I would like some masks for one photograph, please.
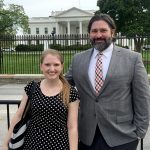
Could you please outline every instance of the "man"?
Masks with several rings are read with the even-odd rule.
[[[93,48],[89,49],[74,56],[73,60],[66,77],[71,84],[76,86],[80,95],[79,123],[78,127],[79,131],[79,137],[80,141],[79,146],[79,150],[136,150],[138,143],[138,139],[144,138],[149,124],[149,112],[150,92],[147,74],[143,64],[142,59],[140,54],[127,49],[122,48],[117,46],[113,43],[115,34],[116,27],[114,22],[112,18],[104,13],[100,15],[96,15],[92,17],[89,23],[88,28],[89,35]]]

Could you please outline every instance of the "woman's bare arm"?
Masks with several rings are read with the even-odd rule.
[[[67,121],[68,132],[69,140],[70,150],[78,150],[78,112],[79,104],[79,100],[76,100],[76,101],[69,103],[68,116],[68,123]]]

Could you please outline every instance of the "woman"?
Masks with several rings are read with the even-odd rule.
[[[77,150],[78,144],[77,120],[78,116],[79,96],[75,88],[70,86],[64,77],[62,73],[63,69],[63,59],[61,54],[55,50],[49,49],[44,51],[43,52],[41,58],[41,62],[40,66],[41,70],[45,77],[44,79],[37,83],[34,94],[32,97],[31,105],[32,111],[31,115],[31,119],[26,133],[23,150],[64,150]],[[6,139],[4,143],[4,150],[8,150],[8,143],[10,139],[13,129],[14,125],[20,120],[33,85],[33,80],[25,88],[25,92],[22,99],[21,104],[13,119],[8,133]]]

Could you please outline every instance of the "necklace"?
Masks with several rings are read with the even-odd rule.
[[[41,88],[42,93],[47,96],[53,96],[59,94],[62,90],[62,84],[61,80],[57,81],[59,82],[55,84],[55,83],[52,85],[49,84],[51,83],[47,84],[49,83],[45,80],[44,80],[42,85]]]

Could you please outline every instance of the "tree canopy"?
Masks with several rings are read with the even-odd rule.
[[[96,14],[103,13],[109,14],[115,21],[117,26],[117,32],[119,32],[127,36],[133,36],[135,37],[146,33],[150,33],[150,27],[149,29],[150,19],[150,0],[98,0],[97,3],[97,7],[98,5],[99,9],[96,13]],[[137,47],[136,48],[137,51],[140,51],[142,43],[143,43],[143,39],[141,39],[135,38],[135,43]]]
[[[149,24],[150,22],[150,0],[98,0],[97,3],[98,8],[99,6],[99,10],[95,13],[106,13],[110,15],[115,21],[117,26],[117,31],[123,33],[131,35],[136,35],[145,33],[150,32]]]
[[[10,3],[7,7],[4,3],[4,0],[0,0],[0,34],[16,34],[17,30],[20,28],[21,28],[25,31],[27,31],[28,27],[28,16],[26,15],[23,7],[19,5],[11,4]]]

